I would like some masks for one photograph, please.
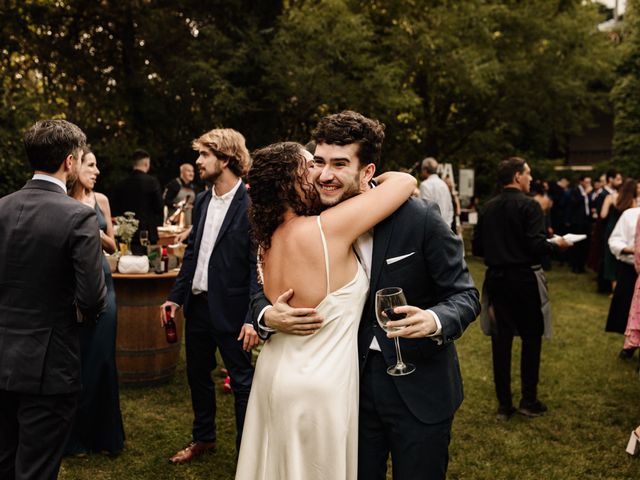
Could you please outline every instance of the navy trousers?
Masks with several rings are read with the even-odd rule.
[[[387,366],[380,352],[370,351],[360,381],[358,478],[362,480],[386,480],[387,463],[389,455],[391,455],[394,480],[445,480],[448,463],[448,447],[450,442],[453,417],[436,424],[425,424],[418,420],[408,409],[399,394],[391,376],[386,373]]]
[[[215,417],[216,411],[215,386],[210,373],[216,368],[216,353],[218,349],[231,378],[231,386],[233,390],[237,431],[236,446],[239,449],[246,411],[254,371],[251,361],[251,353],[242,350],[242,343],[237,340],[240,331],[233,333],[216,331],[205,294],[191,296],[188,310],[185,314],[186,318],[185,335],[187,370],[188,380],[191,392],[192,406],[194,414],[193,431],[193,441],[212,442],[216,440],[216,430]]]

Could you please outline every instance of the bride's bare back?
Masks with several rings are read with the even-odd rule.
[[[317,217],[307,217],[293,216],[277,228],[273,235],[270,249],[263,257],[263,269],[265,292],[270,301],[274,302],[279,295],[290,288],[294,290],[294,294],[289,303],[292,307],[303,307],[316,306],[327,296],[327,284],[324,252]],[[356,258],[351,248],[352,241],[346,236],[330,236],[325,232],[328,250],[330,276],[329,283],[331,293],[347,284],[355,277],[357,270]],[[325,220],[323,213],[321,222]]]

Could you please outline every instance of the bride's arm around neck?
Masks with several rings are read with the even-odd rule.
[[[323,228],[327,236],[333,238],[338,237],[344,240],[350,245],[361,235],[389,216],[408,200],[416,187],[416,181],[414,177],[408,174],[399,172],[386,172],[375,179],[379,185],[375,188],[371,188],[322,212],[321,216]]]

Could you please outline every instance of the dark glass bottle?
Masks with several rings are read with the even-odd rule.
[[[177,343],[177,330],[175,322],[171,316],[171,307],[166,305],[165,310],[166,321],[165,325],[166,339],[168,343]]]
[[[160,263],[161,267],[160,270],[162,273],[167,273],[169,269],[168,267],[169,265],[168,251],[166,246],[162,246],[162,251]]]

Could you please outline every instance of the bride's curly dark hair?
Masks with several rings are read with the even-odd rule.
[[[296,189],[297,184],[301,186],[301,190],[312,205],[317,205],[318,194],[313,186],[300,172],[300,166],[305,167],[305,158],[302,152],[304,147],[296,142],[281,142],[256,150],[252,155],[252,165],[248,175],[249,191],[252,202],[249,212],[249,217],[253,236],[258,245],[263,251],[267,251],[271,245],[271,238],[275,230],[282,222],[287,207],[291,207],[297,215],[308,215],[318,213],[317,207],[311,207],[307,206]]]

